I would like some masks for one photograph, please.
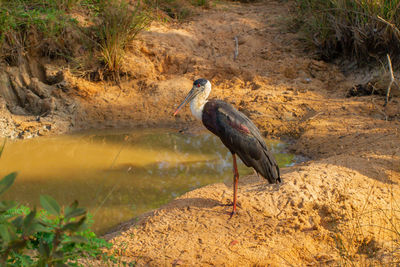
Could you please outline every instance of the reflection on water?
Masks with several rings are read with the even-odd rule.
[[[94,215],[95,222],[93,229],[100,234],[114,225],[157,207],[188,191],[212,183],[232,180],[232,160],[230,154],[217,137],[204,133],[195,135],[179,133],[175,130],[166,129],[146,130],[142,129],[128,132],[101,132],[70,135],[54,137],[42,137],[29,140],[9,141],[0,160],[0,177],[13,171],[20,172],[13,187],[1,198],[14,199],[28,206],[39,205],[39,195],[44,194],[51,195],[64,205],[69,205],[75,198]],[[269,145],[275,153],[280,166],[287,166],[294,162],[294,155],[278,153],[284,149],[284,144],[272,140]],[[254,172],[240,163],[239,170],[241,175]]]

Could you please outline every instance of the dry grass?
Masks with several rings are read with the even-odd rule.
[[[400,48],[400,33],[398,29],[400,25],[400,0],[331,0],[327,1],[323,0],[297,0],[301,28],[306,35],[306,39],[318,48],[319,52],[323,59],[332,59],[340,55],[343,55],[358,59],[360,61],[375,59],[380,59],[388,53],[390,53],[392,58],[398,61]]]
[[[337,225],[335,238],[336,244],[336,249],[339,256],[338,264],[342,266],[353,266],[357,263],[366,266],[384,265],[393,266],[400,263],[400,206],[393,194],[393,185],[387,185],[391,195],[387,196],[389,200],[390,204],[386,209],[374,207],[373,199],[376,197],[374,193],[380,189],[374,184],[371,188],[369,193],[364,201],[364,204],[360,207],[360,211],[354,216],[347,214],[343,217],[352,218],[351,220],[345,222],[341,222]]]
[[[101,21],[98,27],[101,59],[109,72],[114,73],[120,73],[124,54],[124,50],[129,43],[134,39],[136,35],[148,25],[150,21],[150,16],[142,10],[138,4],[133,7],[123,1],[113,0],[105,0],[102,5],[99,17]]]

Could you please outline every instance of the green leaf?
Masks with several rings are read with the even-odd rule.
[[[63,232],[64,231],[68,231],[75,232],[79,230],[79,229],[84,223],[86,219],[86,216],[82,217],[78,222],[72,222],[67,224],[62,227]]]
[[[23,225],[24,223],[24,227],[28,227],[31,223],[32,224],[33,219],[35,218],[36,212],[36,208],[33,209],[35,210],[33,210],[25,217],[24,221]]]
[[[19,204],[15,201],[11,201],[5,200],[4,201],[0,201],[0,214],[4,213],[8,211],[18,205]],[[8,216],[12,217],[14,216],[10,215]]]
[[[2,179],[0,181],[0,196],[3,193],[13,184],[17,174],[18,173],[14,172],[10,174],[9,174]]]
[[[39,222],[42,226],[47,227],[53,228],[55,226],[53,222],[42,220],[44,219],[39,219]]]
[[[6,142],[7,139],[5,137],[2,145],[0,148],[0,158],[4,150]]]
[[[10,224],[7,226],[10,237],[11,243],[14,239],[15,240],[19,238],[18,236],[19,234],[18,232],[18,228],[17,228],[12,224]]]
[[[39,222],[35,224],[34,224],[32,228],[32,231],[45,233],[49,233],[52,232],[50,228],[49,230],[49,226],[48,228],[47,225],[42,223],[43,222]]]
[[[56,200],[50,196],[46,195],[41,195],[40,198],[40,202],[43,208],[51,214],[56,215],[60,215],[60,207]]]
[[[34,220],[36,215],[36,208],[35,208],[24,218],[23,225],[24,233],[25,235],[29,235],[33,233],[33,229],[35,222]]]
[[[10,246],[11,250],[17,251],[17,252],[25,248],[27,243],[27,240],[22,239],[19,239],[12,241]]]
[[[65,212],[65,219],[69,220],[67,219],[73,218],[86,214],[86,210],[83,208],[77,208],[72,210],[68,207]]]
[[[72,236],[68,237],[68,239],[63,243],[86,243],[84,244],[88,243],[88,241],[85,237],[81,236],[77,236],[79,235],[75,236]]]
[[[13,220],[12,223],[15,227],[19,229],[22,228],[23,222],[23,216],[19,216]]]
[[[50,247],[48,243],[44,242],[40,242],[38,248],[39,254],[40,252],[41,257],[44,257],[46,259],[49,257],[50,253]]]
[[[16,266],[18,264],[20,266],[24,266],[22,267],[29,266],[34,266],[32,258],[28,255],[20,254],[15,254],[13,253],[12,257],[15,257],[14,261],[18,263],[17,264],[11,265],[8,266]]]
[[[9,227],[6,227],[8,226],[4,224],[0,224],[0,234],[1,240],[5,243],[9,243],[11,239],[11,237],[9,231]]]
[[[77,208],[79,203],[78,202],[77,200],[73,200],[75,201],[69,205],[71,206],[67,207],[71,209],[76,209]]]

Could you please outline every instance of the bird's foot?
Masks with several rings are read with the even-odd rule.
[[[232,219],[233,215],[237,214],[237,211],[233,211],[229,213],[230,217],[229,216],[229,220]]]
[[[233,206],[233,202],[231,202],[224,204],[220,204],[220,206],[228,207],[229,206]],[[240,203],[236,203],[236,206],[240,208],[241,208],[241,207]]]

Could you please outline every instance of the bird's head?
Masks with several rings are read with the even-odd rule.
[[[198,96],[202,96],[200,97],[205,99],[203,100],[205,101],[210,93],[211,89],[211,83],[207,80],[202,78],[194,81],[192,89],[190,91],[184,100],[178,107],[174,113],[174,117],[177,114],[186,103],[190,102]]]

